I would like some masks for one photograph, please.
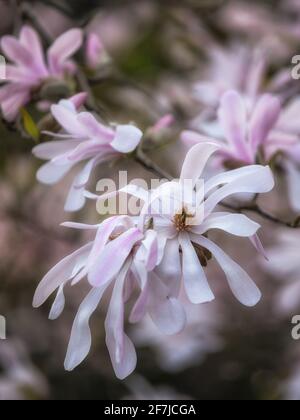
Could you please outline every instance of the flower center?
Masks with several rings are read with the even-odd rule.
[[[188,219],[193,217],[193,215],[188,213],[189,212],[185,209],[183,209],[181,213],[176,214],[173,219],[173,222],[177,231],[180,232],[186,231],[187,230],[189,226],[187,222],[188,222]]]

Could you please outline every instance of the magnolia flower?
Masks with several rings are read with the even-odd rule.
[[[83,112],[78,113],[73,102],[64,100],[50,108],[53,116],[63,129],[65,133],[53,134],[57,141],[53,141],[39,145],[33,149],[33,154],[40,159],[49,160],[38,172],[37,177],[40,182],[49,185],[53,185],[57,183],[76,165],[80,163],[84,163],[83,167],[76,176],[70,190],[65,206],[65,211],[76,211],[81,209],[85,203],[84,191],[92,172],[97,165],[110,160],[122,154],[129,153],[135,150],[139,143],[143,134],[139,129],[132,125],[119,125],[115,128],[105,126],[96,120],[96,119],[91,113]]]
[[[156,268],[156,272],[165,282],[174,296],[178,296],[182,278],[186,294],[191,302],[195,304],[203,303],[212,301],[215,297],[209,285],[203,268],[213,256],[224,271],[231,289],[236,298],[243,304],[250,307],[256,305],[261,297],[261,293],[249,275],[218,246],[207,237],[208,232],[217,229],[236,236],[249,238],[258,251],[262,251],[262,246],[257,235],[260,226],[244,215],[216,211],[216,207],[225,199],[235,194],[247,193],[252,194],[265,193],[271,191],[274,186],[273,174],[268,166],[253,165],[217,175],[204,184],[203,190],[197,183],[210,156],[218,150],[218,145],[211,143],[203,143],[195,146],[190,150],[183,165],[180,180],[166,183],[162,185],[156,190],[149,192],[134,185],[130,185],[119,191],[136,197],[144,202],[139,219],[139,226],[142,232],[145,226],[151,225],[157,233],[163,248],[163,258],[161,264]],[[99,200],[106,200],[117,192],[101,196]],[[187,180],[191,181],[190,189],[186,191]]]
[[[250,103],[255,99],[261,87],[266,65],[265,55],[262,54],[260,50],[253,51],[238,44],[233,44],[228,49],[218,48],[214,48],[209,51],[209,64],[207,70],[204,74],[201,81],[196,83],[194,89],[194,95],[195,99],[206,106],[214,108],[219,105],[220,96],[230,89],[235,89],[243,93]]]
[[[299,99],[293,101],[290,105],[283,109],[278,98],[272,95],[266,94],[260,97],[249,116],[246,102],[237,91],[228,91],[222,96],[218,116],[218,121],[210,126],[207,131],[203,125],[204,132],[218,139],[221,146],[219,153],[219,163],[224,167],[237,167],[254,164],[258,161],[269,163],[273,158],[279,155],[283,156],[283,165],[286,170],[289,183],[290,199],[292,206],[296,211],[300,211],[300,190],[299,185],[300,169],[300,144],[298,136],[300,132],[300,125],[297,116],[300,110],[300,103]],[[189,145],[207,141],[207,138],[192,131],[185,131],[182,135],[182,140]]]
[[[170,296],[168,288],[153,270],[160,262],[162,256],[156,233],[150,229],[142,233],[132,218],[124,216],[116,216],[108,219],[100,225],[92,226],[73,223],[67,223],[63,225],[70,228],[96,230],[96,236],[94,240],[64,259],[47,274],[39,285],[35,294],[33,305],[37,307],[41,306],[55,290],[59,289],[50,313],[50,319],[57,319],[63,311],[65,303],[64,289],[69,282],[73,285],[83,281],[86,276],[93,287],[82,303],[75,319],[73,326],[65,363],[66,370],[72,370],[82,362],[89,352],[91,345],[91,333],[89,327],[89,319],[97,308],[105,292],[113,283],[113,290],[105,323],[106,341],[114,369],[118,378],[123,379],[135,369],[136,361],[136,353],[132,342],[124,332],[124,305],[132,296],[135,290],[139,291],[140,295],[130,315],[130,321],[135,323],[142,319],[145,313],[149,313],[153,321],[164,334],[175,334],[183,329],[185,322],[185,313],[180,303],[174,297]]]
[[[81,29],[72,29],[60,36],[47,51],[47,61],[45,58],[40,38],[35,30],[29,26],[24,26],[21,31],[19,39],[12,36],[4,36],[1,40],[1,48],[5,55],[13,64],[7,65],[7,84],[0,89],[0,99],[1,107],[4,117],[9,121],[15,120],[21,108],[31,100],[33,94],[48,80],[63,80],[66,75],[73,74],[76,70],[76,66],[70,59],[81,47],[83,40],[83,34]]]

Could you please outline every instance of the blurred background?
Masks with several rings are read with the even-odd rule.
[[[48,320],[49,305],[37,310],[32,309],[32,298],[37,285],[45,273],[59,260],[85,242],[87,238],[59,227],[60,223],[67,220],[98,222],[93,203],[78,214],[64,214],[63,209],[64,199],[72,176],[53,188],[43,187],[36,182],[35,175],[40,163],[31,156],[32,140],[23,138],[9,126],[0,123],[0,314],[7,318],[7,340],[0,342],[0,399],[81,399],[242,399],[261,400],[300,399],[300,343],[291,338],[291,318],[300,312],[300,290],[299,231],[278,226],[252,215],[262,225],[261,238],[268,251],[270,262],[265,262],[247,242],[228,237],[219,236],[226,250],[251,274],[263,292],[263,299],[256,308],[246,309],[235,301],[221,272],[212,260],[207,269],[217,298],[213,304],[188,307],[188,327],[183,333],[171,338],[161,336],[148,319],[136,327],[128,325],[127,329],[138,348],[138,366],[135,374],[123,382],[115,378],[105,345],[104,328],[105,304],[92,319],[93,347],[88,359],[72,373],[64,372],[63,363],[72,324],[78,306],[85,294],[84,288],[69,291],[66,310],[60,320],[53,322]],[[107,0],[31,1],[0,1],[0,35],[15,33],[18,8],[30,6],[29,20],[37,20],[52,39],[74,25],[85,27],[88,32],[96,32],[102,39],[106,53],[102,68],[91,83],[99,107],[110,121],[133,122],[145,130],[166,114],[173,113],[176,123],[154,140],[158,144],[151,156],[173,175],[177,176],[186,151],[179,139],[179,132],[193,125],[205,106],[195,91],[196,82],[203,81],[233,87],[239,67],[256,48],[262,46],[268,58],[268,68],[263,83],[265,87],[276,72],[291,66],[291,58],[300,52],[300,5],[298,0],[257,1],[229,0]],[[262,203],[264,207],[288,220],[296,216],[288,206],[285,181],[277,170],[277,191],[267,196]],[[120,162],[113,167],[102,167],[96,176],[114,177],[120,167],[128,170],[131,178],[144,177],[149,180],[151,175],[131,162]]]

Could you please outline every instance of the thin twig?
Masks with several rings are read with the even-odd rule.
[[[134,156],[136,162],[142,166],[146,170],[151,172],[157,176],[161,179],[165,179],[171,181],[173,180],[173,177],[167,172],[154,162],[144,153],[143,148],[143,141],[138,148]]]

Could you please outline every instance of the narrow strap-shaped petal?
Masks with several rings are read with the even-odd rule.
[[[39,73],[40,77],[48,77],[49,73],[45,62],[45,58],[42,46],[41,41],[37,33],[31,26],[25,25],[22,29],[20,35],[20,41],[23,46],[31,53],[33,60],[34,66]]]
[[[88,138],[87,134],[86,127],[81,124],[78,120],[74,105],[68,101],[62,101],[57,105],[52,105],[51,110],[53,116],[60,125],[65,129],[68,134],[72,134],[76,136],[76,137],[80,136],[83,138]],[[69,107],[68,104],[72,105],[72,107]]]
[[[64,286],[64,284],[60,286],[58,290],[57,295],[53,304],[50,311],[49,318],[51,320],[55,320],[59,318],[63,311],[65,306]]]
[[[32,152],[34,155],[36,157],[43,160],[51,160],[62,154],[64,154],[72,150],[78,146],[78,140],[64,140],[62,141],[57,141],[47,142],[39,145],[33,148]]]
[[[212,155],[214,153],[218,150],[219,146],[213,143],[199,143],[191,148],[186,157],[183,165],[180,178],[181,182],[187,181],[188,180],[192,180],[192,184],[194,187],[201,176],[206,165],[209,159]]]
[[[243,305],[251,307],[255,306],[259,302],[261,298],[261,293],[258,288],[248,274],[222,250],[218,246],[208,239],[201,236],[191,235],[192,240],[199,245],[204,247],[210,251],[215,257],[226,276],[230,287],[234,295]]]
[[[148,230],[145,235],[145,239],[143,240],[139,249],[135,257],[138,260],[143,262],[145,266],[148,271],[152,271],[156,267],[158,263],[159,254],[158,243],[158,238],[157,233],[153,230]]]
[[[174,335],[179,333],[184,329],[186,322],[186,316],[185,311],[181,303],[175,298],[169,295],[169,290],[159,277],[152,271],[149,275],[149,297],[147,306],[147,310],[152,320],[162,333],[166,335]]]
[[[50,161],[44,165],[39,169],[37,173],[37,177],[38,181],[44,184],[49,185],[54,185],[63,179],[67,173],[71,170],[74,165],[74,163],[72,162],[68,164],[62,165],[57,165]]]
[[[155,271],[162,280],[167,287],[170,295],[174,297],[178,297],[180,291],[182,274],[182,270],[179,250],[179,246],[178,237],[167,241],[165,246],[162,260],[160,265],[156,269]]]
[[[183,277],[185,289],[188,297],[191,302],[195,304],[210,302],[215,298],[213,293],[209,285],[204,271],[201,265],[198,257],[189,237],[188,233],[181,233],[179,236],[179,241],[182,251],[182,263]]]
[[[83,33],[81,29],[71,29],[57,38],[53,44],[48,51],[48,60],[50,69],[52,74],[59,74],[63,70],[63,66],[68,59],[79,50],[83,42]]]
[[[88,278],[91,285],[97,287],[109,281],[113,278],[118,275],[128,257],[132,251],[133,246],[139,241],[143,239],[142,233],[137,228],[132,228],[107,244],[103,250],[100,257],[95,263],[90,272]]]
[[[250,219],[246,216],[241,214],[233,214],[229,213],[224,215],[224,214],[213,213],[199,226],[192,227],[191,230],[193,233],[201,235],[213,229],[221,230],[236,236],[245,237],[252,237],[260,229],[260,225]]]
[[[97,308],[108,285],[106,285],[100,288],[95,288],[90,291],[80,306],[73,324],[72,330],[64,366],[67,371],[72,371],[86,358],[90,350],[92,341],[91,337],[91,333],[89,325],[90,318]]]
[[[278,120],[280,115],[281,109],[281,104],[279,99],[271,95],[266,94],[261,97],[256,106],[253,112],[250,123],[249,132],[251,147],[254,152],[256,152],[258,147],[266,141],[269,134],[274,127]]]
[[[208,180],[205,184],[205,195],[206,195],[216,188],[222,185],[224,185],[232,182],[241,177],[252,174],[255,175],[257,171],[261,169],[261,165],[251,165],[247,166],[232,170],[227,172],[223,172],[214,176]]]
[[[68,256],[61,261],[53,268],[47,274],[40,283],[36,290],[33,302],[33,307],[38,307],[42,305],[54,291],[77,274],[74,269],[77,265],[77,271],[79,271],[84,265],[92,248],[92,243],[89,243],[72,254]]]
[[[110,355],[113,367],[115,371],[116,375],[119,379],[124,379],[132,373],[136,366],[137,358],[134,346],[128,336],[124,332],[124,284],[126,280],[131,263],[130,258],[124,265],[116,281],[111,299],[107,316],[105,322],[106,338],[106,342]]]
[[[235,194],[246,193],[266,193],[272,190],[274,186],[274,178],[271,170],[268,166],[266,167],[260,166],[254,173],[242,176],[240,178],[236,178],[233,182],[229,183],[210,195],[207,199],[204,204],[204,209],[205,217],[207,217],[221,201],[230,196]]]
[[[236,91],[228,91],[223,96],[221,100],[221,104],[218,115],[219,115],[219,119],[224,131],[225,137],[233,147],[237,155],[241,161],[245,161],[249,163],[254,163],[250,153],[250,149],[247,143],[247,115],[246,106],[241,97]]]

